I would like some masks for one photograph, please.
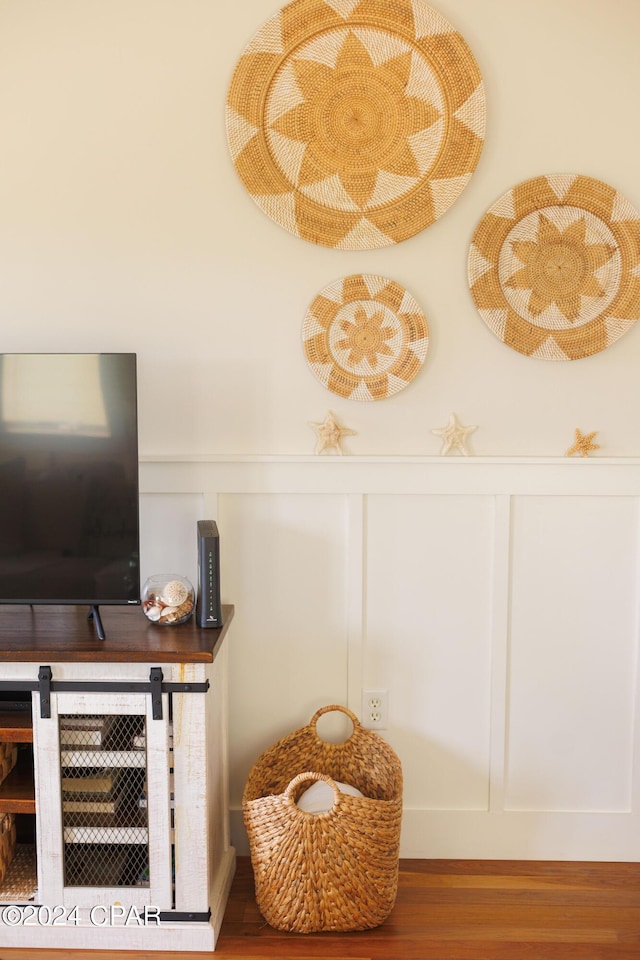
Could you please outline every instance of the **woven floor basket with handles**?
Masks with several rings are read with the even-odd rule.
[[[249,839],[258,906],[265,920],[277,929],[300,933],[370,929],[384,922],[394,906],[397,891],[402,802],[402,768],[398,757],[382,737],[364,728],[352,712],[338,704],[320,708],[306,726],[281,739],[262,754],[250,772],[243,795],[243,816]],[[334,804],[328,812],[318,814],[305,813],[296,804],[303,791],[317,780],[325,780],[334,790]],[[341,744],[328,743],[319,736],[316,727],[318,719],[329,711],[341,711],[351,719],[354,732]],[[363,799],[339,792],[335,780],[357,787],[364,795]]]

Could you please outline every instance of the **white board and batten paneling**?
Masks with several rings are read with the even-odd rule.
[[[142,556],[144,576],[167,569],[196,578],[195,520],[217,518],[221,539],[223,601],[236,604],[230,648],[230,749],[232,838],[239,853],[248,852],[241,819],[241,791],[252,763],[269,744],[307,722],[318,706],[342,702],[360,715],[362,688],[388,691],[389,728],[383,733],[402,759],[405,782],[401,855],[409,857],[640,860],[640,724],[638,692],[640,461],[602,459],[398,458],[310,457],[146,458],[141,464]],[[339,737],[344,729],[326,724],[326,736]]]

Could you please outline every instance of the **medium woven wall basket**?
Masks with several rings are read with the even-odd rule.
[[[614,187],[594,178],[577,174],[549,174],[527,180],[510,189],[491,206],[474,231],[468,258],[468,272],[471,294],[484,322],[501,341],[519,353],[541,360],[569,361],[588,357],[611,346],[640,319],[640,213]]]
[[[258,906],[265,920],[277,929],[301,933],[371,929],[382,923],[394,907],[397,891],[402,802],[402,768],[398,757],[382,738],[362,727],[356,716],[343,706],[331,705],[318,709],[308,725],[283,738],[263,753],[250,772],[243,795],[243,816],[249,839]],[[334,789],[334,805],[328,812],[313,815],[298,808],[297,800],[311,781],[326,780]],[[319,718],[329,711],[342,711],[353,721],[353,734],[340,745],[322,741],[315,728]],[[339,792],[335,780],[357,787],[364,795],[363,799]]]

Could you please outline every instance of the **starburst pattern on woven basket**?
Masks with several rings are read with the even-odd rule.
[[[593,178],[575,174],[557,174],[530,179],[509,190],[489,210],[474,231],[468,259],[468,274],[472,296],[483,320],[500,340],[522,354],[546,360],[578,360],[603,350],[620,338],[640,317],[640,215],[615,188]]]
[[[486,115],[484,89],[478,66],[466,42],[448,21],[422,0],[292,0],[255,34],[237,63],[228,92],[226,122],[228,142],[235,169],[251,197],[268,216],[295,235],[324,246],[353,250],[385,247],[411,237],[439,218],[462,192],[475,168],[483,145]]]
[[[426,317],[412,295],[396,282],[377,275],[357,274],[336,281],[324,288],[314,299],[304,319],[302,336],[306,359],[315,375],[326,388],[342,397],[365,401],[380,400],[390,396],[407,386],[423,365],[429,347],[429,333]]]

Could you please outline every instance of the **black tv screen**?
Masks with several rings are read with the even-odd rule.
[[[33,354],[0,354],[0,603],[59,604],[134,604],[140,602],[136,355],[132,354]]]

